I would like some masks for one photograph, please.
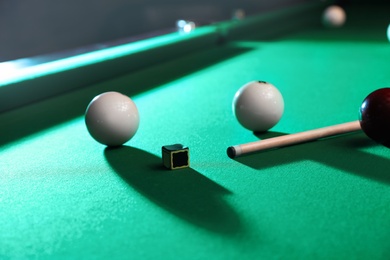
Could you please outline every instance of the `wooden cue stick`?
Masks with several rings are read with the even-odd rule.
[[[232,146],[227,149],[227,153],[230,158],[235,158],[247,154],[265,150],[275,148],[291,145],[319,139],[321,138],[328,137],[340,134],[348,133],[356,131],[361,130],[360,123],[357,119],[357,121],[350,122],[331,126],[288,135],[281,136],[262,140],[257,141],[244,144]]]

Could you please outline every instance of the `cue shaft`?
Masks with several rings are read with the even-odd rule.
[[[232,146],[228,148],[227,152],[229,157],[233,158],[241,156],[247,154],[265,150],[297,144],[310,141],[341,134],[353,132],[361,130],[360,123],[357,119],[357,121],[350,122],[326,127],[307,131],[298,133],[281,136],[257,141],[239,145]]]

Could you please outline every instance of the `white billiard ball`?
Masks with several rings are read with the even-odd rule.
[[[246,14],[244,9],[235,9],[233,12],[232,19],[235,20],[241,20],[245,19]]]
[[[339,6],[335,5],[333,5],[328,7],[324,10],[322,20],[323,24],[327,27],[340,27],[345,23],[346,19],[346,14],[343,8]]]
[[[387,38],[390,43],[390,23],[387,28]]]
[[[106,92],[95,97],[89,104],[86,110],[85,121],[87,128],[91,136],[97,141],[108,146],[119,146],[130,140],[134,136],[138,129],[140,120],[138,110],[134,102],[127,96],[117,92]]]
[[[233,100],[233,112],[239,123],[244,127],[255,132],[263,132],[268,130],[278,123],[282,116],[284,111],[284,100],[279,90],[272,84],[262,81],[252,81],[241,87],[236,93]]]
[[[182,30],[183,28],[187,23],[187,21],[183,20],[179,20],[177,21],[176,22],[176,26],[178,30]]]

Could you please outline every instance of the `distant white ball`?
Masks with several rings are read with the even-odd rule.
[[[176,22],[176,27],[179,29],[181,29],[188,23],[184,20],[179,20],[177,21]]]
[[[246,14],[244,9],[235,9],[233,12],[232,18],[235,20],[243,20],[245,18]]]
[[[195,30],[196,26],[195,22],[189,21],[183,28],[183,32],[188,33],[193,32],[191,31]]]
[[[387,28],[387,36],[389,43],[390,41],[390,23]]]
[[[283,115],[284,109],[284,101],[282,96],[278,89],[273,85],[269,83],[261,81],[252,81],[241,87],[236,93],[233,100],[233,111],[236,118],[243,127],[256,132],[263,132],[268,130],[277,124]]]
[[[117,92],[106,92],[95,97],[90,103],[87,108],[85,116],[85,122],[90,135],[97,141],[108,146],[119,146],[130,140],[134,136],[138,129],[139,125],[139,115],[138,110],[134,102],[127,96]]]
[[[328,7],[324,10],[322,20],[323,24],[327,27],[340,27],[345,24],[346,18],[346,14],[344,10],[344,9],[339,6],[335,5],[333,5]]]

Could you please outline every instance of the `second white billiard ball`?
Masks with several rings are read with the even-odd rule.
[[[95,97],[88,105],[85,116],[85,122],[90,135],[97,141],[102,144],[109,146],[119,146],[130,140],[134,136],[138,129],[140,120],[138,110],[134,102],[129,97],[118,92],[106,92]]]
[[[390,43],[390,23],[387,28],[387,38]]]
[[[241,125],[246,128],[255,132],[263,132],[268,130],[277,124],[283,115],[284,109],[284,100],[279,90],[272,84],[262,81],[252,81],[241,87],[236,93],[233,100],[233,111],[235,116]]]
[[[323,24],[327,27],[340,27],[345,24],[346,18],[346,14],[343,8],[339,6],[335,5],[333,5],[326,8],[323,13],[322,20]]]

